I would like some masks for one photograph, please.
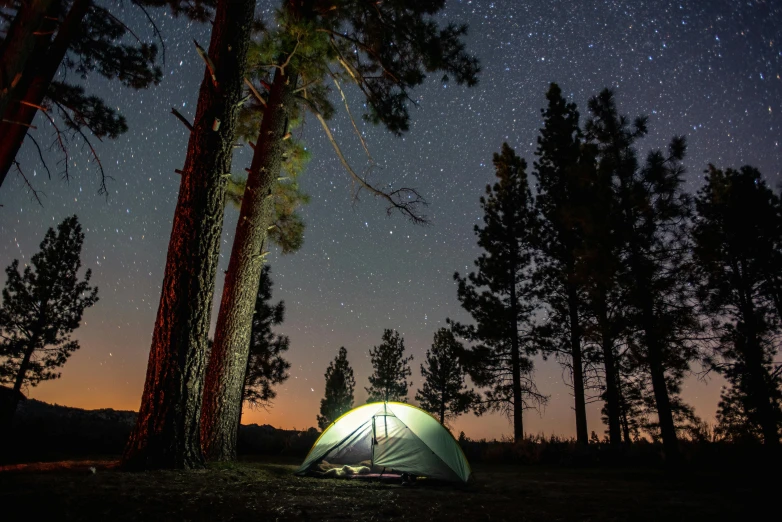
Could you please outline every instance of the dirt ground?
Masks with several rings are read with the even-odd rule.
[[[187,521],[262,521],[349,520],[372,521],[403,520],[495,521],[622,520],[642,521],[749,520],[761,519],[761,514],[776,512],[779,488],[755,474],[691,473],[671,475],[661,471],[547,468],[511,466],[477,467],[474,484],[464,487],[419,482],[411,486],[353,480],[300,478],[292,474],[299,460],[263,459],[200,471],[127,473],[116,471],[110,461],[77,461],[8,467],[0,471],[0,518],[4,521],[147,521],[164,520]]]

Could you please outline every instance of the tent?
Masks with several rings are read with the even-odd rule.
[[[451,433],[426,411],[408,404],[395,402],[374,402],[357,407],[341,416],[326,429],[316,441],[296,474],[305,475],[315,470],[321,462],[353,466],[369,461],[374,469],[380,468],[391,473],[404,473],[450,481],[467,482],[471,475],[471,469],[463,452]]]

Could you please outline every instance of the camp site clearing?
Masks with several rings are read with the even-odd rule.
[[[673,478],[661,470],[575,469],[534,466],[473,466],[474,480],[468,485],[414,483],[409,486],[373,481],[302,477],[293,474],[301,464],[301,458],[267,458],[199,471],[168,471],[133,473],[115,471],[113,461],[66,462],[8,467],[0,472],[0,501],[4,507],[2,520],[112,521],[117,522],[144,520],[211,521],[339,521],[437,520],[462,522],[491,520],[526,521],[587,520],[677,521],[756,520],[777,498],[768,482],[742,474],[688,473]]]

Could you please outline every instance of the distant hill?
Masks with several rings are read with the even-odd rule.
[[[102,456],[119,456],[136,421],[137,412],[124,410],[104,409],[88,410],[46,403],[32,398],[19,402],[10,437],[10,447],[9,463],[41,461]],[[309,431],[281,430],[268,425],[254,425],[240,426],[238,445],[239,452],[243,454],[279,454],[305,456],[320,433],[312,427]]]

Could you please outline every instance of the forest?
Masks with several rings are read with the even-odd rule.
[[[703,142],[683,124],[674,133],[625,97],[620,83],[590,84],[577,96],[555,74],[537,83],[534,138],[529,144],[510,131],[466,175],[459,189],[477,214],[468,221],[446,221],[434,195],[416,187],[392,148],[372,143],[378,132],[423,147],[420,125],[438,116],[426,111],[428,83],[461,100],[494,79],[492,56],[482,57],[472,29],[441,0],[274,0],[131,0],[121,3],[86,0],[20,0],[0,3],[0,199],[20,187],[11,206],[48,210],[48,191],[77,184],[97,193],[106,209],[130,175],[108,159],[136,132],[133,102],[168,81],[181,40],[166,29],[167,22],[199,28],[209,43],[185,36],[200,87],[190,103],[165,100],[174,132],[185,133],[181,151],[154,137],[144,154],[177,155],[175,198],[166,202],[167,222],[149,221],[166,235],[157,294],[143,299],[152,310],[141,337],[150,346],[137,412],[70,408],[39,402],[36,390],[60,379],[93,344],[78,337],[102,306],[129,317],[137,301],[117,302],[118,289],[104,286],[105,259],[90,245],[98,230],[76,205],[58,208],[36,253],[20,247],[8,213],[2,235],[16,254],[5,270],[0,319],[0,495],[10,513],[34,519],[282,519],[517,519],[521,498],[529,519],[732,519],[769,508],[774,484],[755,476],[779,465],[782,424],[782,190],[778,173],[716,157],[692,166],[691,157],[704,158]],[[397,320],[406,310],[383,308],[386,324],[365,320],[355,342],[306,346],[294,332],[318,327],[320,311],[286,267],[307,253],[311,241],[347,200],[355,215],[381,214],[382,222],[359,216],[372,243],[393,242],[396,222],[409,237],[462,223],[452,246],[462,254],[436,269],[448,275],[447,315],[425,320],[426,347]],[[294,399],[319,410],[303,431],[242,424],[249,415],[293,415],[279,408],[301,376],[311,394]],[[542,435],[529,428],[530,419],[544,419],[553,400],[563,400],[571,433]],[[691,404],[685,388],[694,380],[723,382],[715,412]],[[457,428],[500,416],[510,431],[477,438]],[[327,157],[347,191],[340,200],[319,181]],[[296,353],[329,361],[315,389]],[[367,280],[394,285],[376,274],[406,261],[402,251],[393,259],[378,260]],[[364,424],[349,425],[367,403],[373,408]],[[553,391],[541,368],[561,376]],[[411,405],[434,427],[419,427]],[[368,293],[374,282],[355,285],[354,294]],[[355,239],[329,238],[346,250]],[[430,452],[445,472],[431,471]],[[132,93],[116,104],[114,89]],[[317,262],[339,273],[324,254]],[[319,454],[315,468],[300,463]],[[312,220],[309,207],[326,208]],[[113,331],[102,339],[136,334]]]

